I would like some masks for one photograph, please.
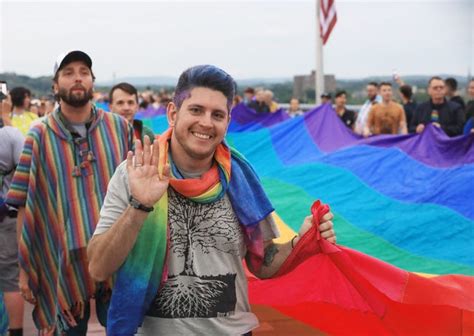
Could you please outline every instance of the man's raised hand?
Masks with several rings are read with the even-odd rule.
[[[127,155],[127,169],[129,180],[130,193],[139,202],[146,206],[152,207],[162,197],[169,185],[170,171],[169,164],[164,167],[161,179],[158,172],[159,152],[159,146],[157,141],[153,146],[148,136],[145,136],[143,145],[140,140],[135,140],[135,153],[129,151]]]

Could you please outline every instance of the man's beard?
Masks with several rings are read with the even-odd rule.
[[[84,94],[82,95],[77,95],[72,93],[72,92],[74,88],[69,91],[69,92],[65,89],[63,88],[59,89],[59,91],[58,95],[60,99],[69,105],[73,106],[74,107],[82,107],[86,105],[93,97],[93,92],[92,88],[88,90],[86,90],[81,86],[80,88],[84,89]],[[76,89],[78,88],[77,86]]]

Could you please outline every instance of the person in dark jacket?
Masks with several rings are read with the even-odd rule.
[[[264,99],[264,90],[260,89],[257,89],[255,93],[255,100],[253,100],[249,103],[248,107],[254,110],[258,113],[270,113],[270,107],[265,103]]]
[[[450,136],[454,136],[462,134],[464,122],[464,111],[460,105],[447,100],[445,96],[446,92],[445,82],[439,77],[433,77],[429,80],[428,87],[428,93],[430,96],[430,100],[420,104],[416,110],[410,126],[410,132],[422,133],[427,124],[432,123],[434,126],[442,128],[445,133]]]
[[[118,114],[127,120],[133,127],[134,133],[134,137],[144,142],[144,136],[148,135],[153,144],[154,134],[151,129],[144,125],[142,121],[134,118],[139,108],[138,99],[138,93],[136,88],[132,85],[123,81],[122,83],[116,84],[111,90],[109,94],[110,108],[111,112]]]
[[[348,128],[353,129],[354,127],[355,122],[356,118],[356,114],[355,112],[351,110],[346,108],[346,103],[347,99],[346,98],[347,94],[345,90],[341,90],[335,93],[335,110],[337,114],[341,120]]]
[[[415,113],[417,107],[417,103],[412,100],[413,90],[412,92],[412,87],[409,85],[404,84],[399,89],[402,101],[406,119],[407,125],[410,125],[413,117]]]
[[[472,79],[471,79],[468,85],[468,94],[470,98],[470,99],[467,104],[465,111],[465,118],[466,122],[472,118],[473,116],[474,118],[474,78]]]
[[[460,95],[458,95],[456,91],[457,91],[458,84],[456,79],[450,77],[445,80],[446,90],[446,98],[452,102],[454,102],[460,105],[464,111],[466,105],[463,99]]]

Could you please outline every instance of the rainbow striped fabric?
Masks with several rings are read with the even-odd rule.
[[[227,140],[247,157],[255,168],[279,216],[275,216],[282,232],[280,242],[287,241],[298,231],[314,200],[319,199],[330,206],[335,216],[334,223],[341,250],[350,251],[350,262],[338,267],[338,254],[316,254],[283,277],[261,281],[250,278],[249,293],[252,309],[262,322],[261,332],[279,334],[372,334],[376,335],[435,334],[444,335],[471,334],[474,329],[474,314],[472,294],[474,269],[474,206],[474,134],[450,138],[437,128],[429,124],[421,135],[379,136],[365,139],[355,134],[342,123],[330,105],[321,106],[291,120],[272,115],[251,117],[252,113],[241,105],[234,108]],[[166,118],[143,120],[159,132],[166,127]],[[345,273],[363,272],[362,278],[347,278]],[[362,305],[354,307],[355,298],[361,299]],[[366,300],[371,292],[376,300]]]
[[[169,143],[172,133],[171,127],[155,141],[160,146],[159,173],[162,174],[164,166],[170,163],[172,174],[170,180],[170,186],[179,193],[199,203],[208,203],[217,200],[227,193],[236,215],[244,231],[244,237],[249,252],[253,257],[254,267],[258,268],[263,258],[263,242],[261,233],[257,224],[271,213],[273,209],[261,186],[257,176],[246,160],[241,155],[224,144],[219,144],[214,156],[215,162],[212,168],[198,179],[186,179],[181,176],[169,157]],[[165,261],[167,253],[168,239],[168,198],[166,193],[154,206],[154,210],[146,219],[131,252],[125,262],[117,272],[108,315],[107,332],[111,335],[134,335],[148,308],[158,291],[159,286],[167,277]]]
[[[127,153],[132,147],[133,131],[125,120],[113,114],[93,109],[93,117],[85,140],[74,139],[65,125],[61,121],[60,113],[58,109],[43,122],[36,125],[29,131],[20,160],[6,201],[12,205],[26,207],[19,249],[20,266],[28,273],[30,286],[37,300],[33,313],[34,322],[39,330],[55,326],[59,317],[64,326],[74,325],[75,321],[71,313],[72,307],[81,307],[83,302],[95,295],[97,285],[89,276],[86,251],[87,244],[94,231],[109,181],[118,165],[126,158]]]
[[[474,277],[458,275],[428,277],[409,272],[349,248],[334,244],[322,239],[318,229],[321,218],[330,208],[317,200],[311,208],[313,226],[301,238],[274,278],[265,280],[249,279],[249,294],[253,308],[265,308],[266,312],[262,322],[271,326],[283,334],[303,334],[298,326],[305,325],[305,334],[318,334],[322,332],[333,335],[474,335]]]
[[[3,293],[0,290],[0,336],[6,336],[8,332],[8,317],[5,306]]]
[[[335,215],[335,226],[340,244],[348,246],[409,271],[436,274],[457,273],[474,276],[474,255],[471,250],[474,245],[474,209],[468,200],[474,199],[474,135],[448,138],[441,130],[431,125],[420,135],[380,136],[364,139],[354,134],[342,124],[330,106],[323,106],[307,113],[301,117],[253,132],[229,134],[229,142],[241,151],[252,163],[261,177],[266,190],[278,213],[286,224],[293,230],[297,231],[313,200],[319,199],[330,205]]]
[[[227,139],[229,143],[243,153],[259,174],[265,189],[282,220],[282,230],[287,238],[298,230],[313,201],[319,199],[330,205],[335,216],[335,226],[340,243],[409,271],[434,274],[457,274],[474,275],[474,208],[470,202],[474,197],[474,134],[449,139],[439,128],[429,125],[421,135],[380,136],[364,139],[351,131],[340,121],[332,107],[325,105],[308,112],[304,116],[275,123],[272,115],[252,120],[236,116],[243,110],[245,116],[252,114],[241,105],[232,111],[232,121],[229,129],[239,131],[229,133]],[[155,132],[160,132],[167,127],[165,117],[157,117],[143,122],[153,127]]]

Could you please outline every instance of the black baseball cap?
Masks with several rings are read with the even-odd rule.
[[[89,55],[82,51],[78,50],[71,50],[73,51],[68,51],[60,54],[57,59],[54,65],[53,76],[56,76],[56,73],[60,70],[66,65],[74,61],[81,61],[85,63],[89,68],[90,69],[92,69],[92,61]]]

